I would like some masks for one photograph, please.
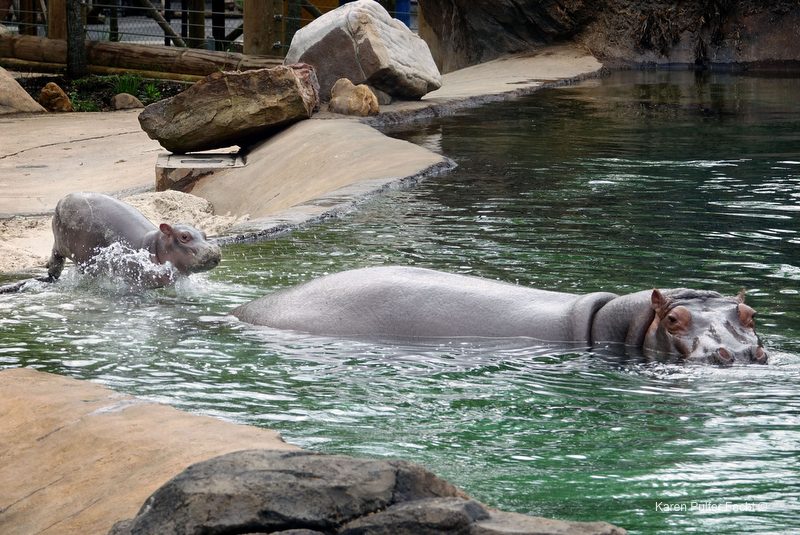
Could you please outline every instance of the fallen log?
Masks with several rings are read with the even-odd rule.
[[[94,66],[131,70],[149,71],[200,76],[206,76],[219,70],[230,71],[270,68],[282,64],[282,58],[267,56],[259,56],[195,49],[86,40],[87,64]],[[23,35],[7,35],[0,38],[0,57],[43,63],[67,64],[67,46],[65,40]]]
[[[136,73],[147,79],[153,79],[168,80],[192,83],[196,82],[205,77],[201,76],[131,69],[122,69],[111,67],[88,65],[87,67],[90,74],[101,75],[122,75],[128,73]],[[0,66],[9,71],[13,71],[23,73],[43,73],[62,74],[66,72],[66,64],[54,63],[35,62],[10,58],[0,58]]]

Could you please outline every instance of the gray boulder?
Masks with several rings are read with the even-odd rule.
[[[5,114],[26,112],[43,113],[47,111],[34,100],[6,70],[0,67],[0,115]]]
[[[302,62],[310,64],[315,68],[320,85],[322,101],[327,101],[332,87],[341,78],[347,78],[356,85],[367,84],[399,99],[416,100],[441,86],[441,77],[426,43],[412,32],[400,21],[392,18],[382,6],[373,0],[359,0],[335,9],[316,19],[296,33],[286,57],[286,63]]]
[[[248,450],[224,455],[194,464],[165,484],[147,499],[135,518],[117,522],[108,535],[204,535],[280,533],[284,535],[423,535],[432,534],[497,535],[505,534],[622,535],[626,532],[607,523],[564,522],[499,512],[470,499],[464,492],[418,465],[402,460],[362,460],[349,457],[304,451]]]
[[[287,65],[268,69],[262,69],[243,72],[219,72],[209,75],[179,95],[148,105],[139,116],[140,125],[150,138],[157,140],[165,149],[175,153],[183,153],[228,147],[233,145],[246,146],[253,144],[298,121],[310,117],[319,105],[319,90],[313,70],[308,65]]]

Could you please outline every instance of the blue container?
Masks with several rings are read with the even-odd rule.
[[[396,18],[402,21],[406,26],[410,27],[411,23],[410,8],[410,0],[396,0],[395,4],[396,10]]]

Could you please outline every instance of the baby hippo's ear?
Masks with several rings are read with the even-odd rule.
[[[171,237],[174,233],[173,229],[170,225],[165,223],[161,223],[159,227],[160,231],[166,235]]]

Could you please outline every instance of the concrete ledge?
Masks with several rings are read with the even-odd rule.
[[[37,533],[72,535],[101,535],[107,533],[116,521],[135,516],[145,499],[164,483],[193,463],[222,454],[252,448],[299,449],[284,442],[276,432],[182,412],[171,407],[117,393],[101,385],[22,368],[0,370],[0,458],[2,462],[2,484],[0,488],[0,531],[5,535],[29,535]]]
[[[179,154],[164,153],[157,156],[156,167],[155,190],[159,192],[172,189],[184,192],[190,190],[196,181],[224,170],[234,168],[240,168],[245,166],[245,160],[242,153],[225,153],[221,154],[209,153],[183,155]]]

